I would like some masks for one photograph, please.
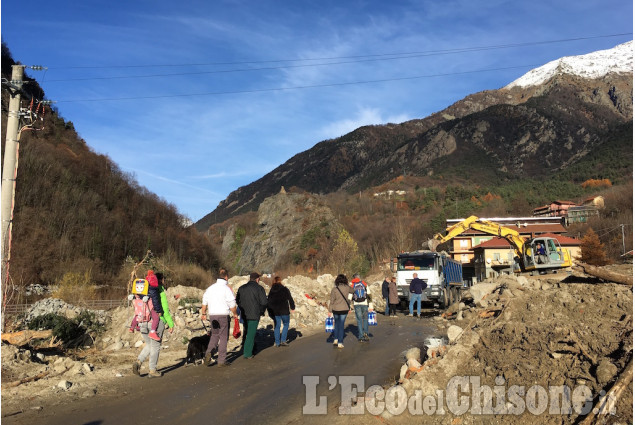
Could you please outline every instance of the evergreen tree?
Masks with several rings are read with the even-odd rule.
[[[602,266],[610,263],[606,255],[605,245],[601,243],[597,234],[591,229],[589,229],[581,241],[581,254],[577,259],[584,263],[596,266]]]

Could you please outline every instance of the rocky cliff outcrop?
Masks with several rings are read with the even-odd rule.
[[[277,265],[283,260],[295,255],[303,258],[318,238],[328,238],[336,234],[339,224],[328,206],[322,203],[318,197],[306,194],[289,193],[281,192],[264,200],[258,210],[258,229],[256,233],[245,237],[237,264],[237,271],[244,273],[255,271],[270,273],[275,272]],[[225,237],[223,243],[223,256],[228,257],[233,242],[236,238],[236,228],[232,226]]]

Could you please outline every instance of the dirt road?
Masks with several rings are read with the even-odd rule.
[[[3,424],[156,424],[229,423],[233,424],[260,423],[323,423],[327,418],[323,415],[303,415],[303,407],[307,402],[307,389],[317,397],[317,402],[308,404],[315,406],[324,395],[330,423],[350,423],[352,416],[338,416],[338,408],[341,402],[341,385],[336,385],[329,391],[329,376],[363,376],[365,390],[372,385],[392,384],[398,376],[403,361],[402,352],[412,346],[422,346],[425,338],[436,333],[431,318],[417,319],[400,316],[395,320],[379,316],[379,326],[371,327],[371,342],[359,343],[355,337],[356,327],[354,318],[348,316],[344,349],[334,348],[326,333],[297,337],[286,347],[262,346],[255,358],[247,360],[235,353],[229,356],[233,364],[228,368],[196,366],[184,367],[179,364],[164,368],[162,378],[149,379],[130,376],[121,379],[111,393],[63,405],[52,406],[39,411],[30,411],[3,418]],[[303,377],[316,377],[320,380],[315,387],[303,384]]]

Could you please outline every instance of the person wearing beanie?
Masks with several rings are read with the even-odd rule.
[[[169,305],[165,285],[165,280],[162,273],[152,274],[152,281],[156,283],[156,289],[159,295],[159,300],[157,305],[161,309],[162,313],[159,319],[157,328],[155,332],[159,339],[150,338],[150,332],[151,322],[147,322],[140,324],[140,331],[145,343],[135,362],[133,363],[132,370],[134,374],[140,376],[140,369],[145,360],[149,359],[149,371],[146,377],[150,378],[161,377],[162,373],[157,370],[157,366],[161,347],[161,341],[165,330],[167,329],[169,333],[172,333],[175,325],[169,310]]]
[[[147,271],[146,279],[148,282],[148,297],[152,300],[151,317],[151,325],[148,336],[155,341],[160,341],[161,339],[157,333],[157,329],[159,325],[160,315],[163,314],[163,310],[159,293],[159,285],[157,277],[152,269]]]

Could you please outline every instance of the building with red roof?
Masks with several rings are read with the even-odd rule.
[[[517,255],[514,246],[507,239],[500,237],[495,237],[473,247],[473,258],[474,274],[479,281],[489,277],[494,277],[503,274],[513,274],[514,258]],[[562,235],[550,233],[540,234],[541,237],[550,237],[556,239],[562,248],[567,250],[572,258],[580,257],[580,240]]]

